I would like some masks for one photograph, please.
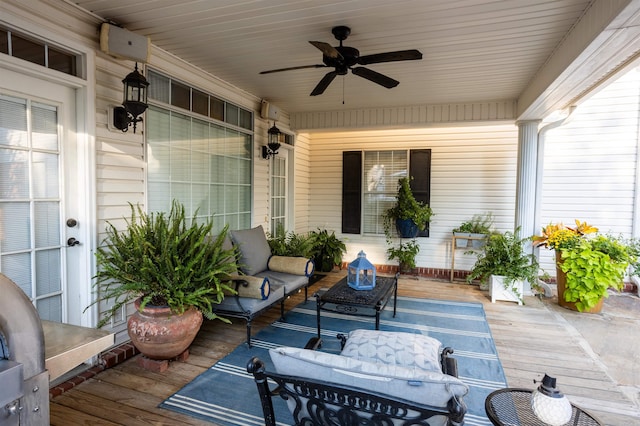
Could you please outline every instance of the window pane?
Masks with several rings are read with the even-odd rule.
[[[193,89],[192,92],[192,100],[193,104],[192,108],[193,112],[207,116],[208,116],[208,95],[200,91]]]
[[[10,149],[4,149],[0,148],[0,198],[8,199],[29,198],[29,175],[28,152]]]
[[[237,106],[227,103],[226,106],[226,113],[225,122],[237,126],[239,123],[239,110]]]
[[[58,322],[62,322],[62,309],[61,296],[57,295],[49,298],[39,300],[36,302],[36,306],[41,319],[49,321]]]
[[[28,147],[27,120],[27,107],[26,100],[9,97],[0,96],[0,145],[4,145],[24,147]]]
[[[59,226],[60,222],[59,202],[36,202],[34,205],[34,221],[35,243],[36,248],[48,247],[60,244],[60,230]]]
[[[178,107],[189,110],[190,108],[190,88],[183,84],[171,80],[171,104]]]
[[[41,296],[61,291],[61,272],[60,267],[61,263],[60,256],[60,249],[51,249],[53,250],[36,251],[36,296]]]
[[[6,30],[2,29],[0,29],[0,53],[8,54],[8,34]]]
[[[3,238],[0,238],[0,252],[4,253],[22,250],[28,250],[30,247],[30,207],[28,202],[0,202],[0,234]]]
[[[400,178],[407,176],[407,151],[403,150],[396,151],[370,151],[364,153],[363,213],[362,232],[380,234],[384,233],[382,214],[395,203],[395,197],[397,190],[397,183]]]
[[[220,121],[224,121],[224,109],[225,105],[223,101],[214,97],[210,97],[210,117]]]
[[[170,95],[170,87],[169,78],[152,71],[148,71],[148,79],[149,83],[148,94],[149,99],[153,99],[165,103],[169,103]]]
[[[48,67],[55,70],[60,71],[67,74],[77,76],[76,65],[76,60],[75,56],[58,50],[49,46],[48,47]]]
[[[31,41],[12,33],[11,38],[12,52],[12,56],[43,66],[45,65],[45,50],[44,45]]]
[[[57,109],[52,106],[35,103],[34,102],[31,109],[32,117],[32,145],[34,149],[58,150],[58,130]]]

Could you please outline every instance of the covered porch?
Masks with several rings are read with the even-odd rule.
[[[559,386],[572,402],[594,414],[606,425],[616,426],[637,424],[640,418],[640,373],[637,357],[640,334],[640,299],[624,293],[613,295],[605,301],[605,313],[589,317],[559,307],[553,299],[541,300],[535,297],[525,297],[525,306],[507,302],[491,303],[487,292],[466,284],[401,276],[399,283],[399,296],[406,296],[482,303],[510,387],[534,388],[533,378],[539,380],[544,372],[557,377]],[[81,376],[65,386],[71,389],[51,399],[51,425],[84,424],[108,425],[123,424],[177,424],[204,425],[209,423],[157,407],[160,403],[245,341],[244,325],[241,321],[229,326],[213,320],[205,323],[191,349],[191,355],[186,362],[173,362],[167,372],[156,373],[140,368],[132,358],[87,380]],[[313,286],[312,291],[332,285],[344,275],[344,271],[335,271]],[[278,319],[279,309],[274,309],[260,318],[254,327],[261,328]],[[303,301],[300,294],[287,301],[287,310]],[[248,404],[260,402],[256,395],[243,395]],[[61,390],[53,388],[51,394],[56,395]]]

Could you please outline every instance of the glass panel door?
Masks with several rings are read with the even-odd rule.
[[[65,159],[77,158],[73,150],[75,145],[74,90],[12,73],[12,87],[21,87],[21,94],[16,94],[0,87],[0,271],[18,284],[35,305],[42,319],[79,324],[84,306],[76,306],[80,289],[78,267],[80,256],[74,258],[71,267],[67,268],[68,250],[78,245],[67,242],[78,226],[76,201],[65,203],[65,196],[77,201],[77,178],[65,177]],[[69,173],[78,169],[73,165],[68,168]],[[41,97],[43,93],[51,96],[50,100]],[[67,223],[72,215],[76,218]],[[78,253],[84,249],[77,248]]]

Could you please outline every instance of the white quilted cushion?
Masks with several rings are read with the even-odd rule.
[[[428,371],[441,372],[440,354],[443,346],[440,341],[425,335],[400,332],[394,332],[370,330],[355,330],[349,333],[347,342],[340,355],[360,360],[399,365],[409,367],[413,367]]]
[[[446,407],[448,400],[454,395],[461,397],[467,394],[468,388],[465,384],[455,377],[432,371],[427,371],[414,367],[409,367],[398,365],[387,365],[379,363],[359,360],[339,355],[291,347],[282,347],[269,350],[270,356],[278,373],[293,376],[318,380],[365,389],[374,389],[378,392],[398,398],[439,407]]]

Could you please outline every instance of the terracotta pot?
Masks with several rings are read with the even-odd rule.
[[[159,360],[172,359],[186,351],[197,334],[203,321],[203,314],[193,307],[181,315],[172,314],[168,307],[146,306],[140,313],[140,299],[135,302],[136,312],[128,319],[128,333],[135,347],[146,357]]]
[[[558,297],[558,304],[563,307],[574,311],[578,311],[575,302],[569,302],[565,300],[564,295],[565,290],[566,286],[566,273],[562,270],[560,266],[563,262],[560,251],[556,251],[556,277]],[[601,298],[599,302],[594,306],[590,309],[582,312],[587,313],[600,313],[602,309],[604,301],[604,298]]]

